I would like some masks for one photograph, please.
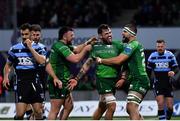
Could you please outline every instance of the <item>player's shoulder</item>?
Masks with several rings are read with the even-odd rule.
[[[172,51],[167,50],[165,50],[164,54],[171,56],[175,55],[171,52]]]
[[[151,56],[158,56],[158,52],[156,51],[155,51],[151,53]]]
[[[64,46],[68,46],[66,45],[62,42],[60,41],[58,41],[56,42],[51,46],[57,48]]]
[[[39,43],[38,42],[39,46],[44,47],[46,47],[43,43]]]
[[[23,46],[21,42],[19,43],[18,43],[14,45],[10,48],[10,50],[15,49],[22,49]]]

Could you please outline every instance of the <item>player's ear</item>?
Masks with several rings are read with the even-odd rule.
[[[100,34],[98,34],[98,38],[102,39],[102,35]]]
[[[66,40],[67,39],[66,35],[67,36],[66,32],[63,36],[63,40]]]

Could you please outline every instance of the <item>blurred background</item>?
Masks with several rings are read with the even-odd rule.
[[[97,28],[100,24],[104,23],[109,24],[112,28],[113,33],[114,37],[120,40],[121,38],[121,30],[124,25],[130,22],[134,23],[139,27],[138,34],[138,38],[145,47],[146,62],[151,52],[155,51],[155,44],[156,40],[160,38],[166,40],[168,49],[172,51],[175,55],[179,65],[180,63],[180,44],[179,40],[180,24],[180,0],[0,0],[0,102],[14,102],[13,85],[14,76],[12,72],[11,81],[12,85],[10,90],[3,89],[2,84],[3,77],[2,75],[4,66],[7,56],[7,52],[12,45],[16,44],[19,40],[19,36],[18,27],[22,24],[27,22],[31,24],[40,24],[42,28],[42,35],[43,33],[42,41],[48,48],[49,51],[51,46],[57,39],[58,28],[65,25],[73,27],[75,30],[76,37],[73,44],[76,45],[81,43],[87,40],[91,36],[96,34]],[[96,91],[94,72],[92,68],[88,73],[81,81],[81,82],[78,86],[73,93],[75,101],[84,100],[98,100],[98,95]],[[119,89],[116,95],[118,100],[126,100],[126,93]],[[72,72],[77,73],[80,68],[85,60],[84,60],[76,65],[72,65]],[[154,100],[154,96],[151,89],[145,98],[145,100]],[[175,90],[175,100],[180,100],[179,90]],[[175,79],[180,80],[180,73],[178,73]],[[47,92],[47,101],[49,101],[48,94]]]
[[[1,7],[0,8],[0,29],[11,29],[22,24],[26,22],[40,24],[44,28],[56,28],[65,25],[81,28],[87,28],[96,27],[102,23],[106,23],[114,27],[120,27],[127,23],[127,22],[131,21],[135,22],[138,26],[147,27],[175,27],[180,26],[179,12],[180,8],[180,4],[179,0],[111,0],[113,1],[105,0],[47,0],[1,0],[0,3]]]

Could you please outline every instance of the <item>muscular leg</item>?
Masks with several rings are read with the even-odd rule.
[[[129,113],[130,119],[131,120],[140,120],[144,118],[140,115],[138,108],[139,108],[139,105],[143,97],[142,96],[140,93],[134,91],[130,91],[128,94],[127,100],[128,100],[126,107],[127,111],[128,115]]]
[[[34,103],[33,105],[32,103],[33,110],[34,108],[34,113],[35,119],[39,119],[42,120],[43,119],[42,110],[42,103]]]
[[[93,120],[100,120],[100,119],[106,110],[106,103],[104,102],[99,102],[98,107],[95,111],[93,115]]]
[[[27,106],[29,104],[23,103],[16,103],[16,114],[14,118],[14,119],[19,120],[23,120],[25,112],[26,112]]]
[[[114,102],[110,103],[108,103],[107,106],[107,110],[105,116],[105,120],[112,120],[113,119],[113,115],[115,111],[116,107],[116,103]]]
[[[70,95],[65,99],[64,106],[60,114],[60,120],[67,120],[69,116],[69,115],[71,112],[73,108],[73,100],[71,92]]]
[[[166,97],[166,107],[167,105],[166,118],[168,120],[170,120],[173,112],[173,98],[171,97]]]
[[[58,114],[60,110],[61,106],[64,102],[64,99],[50,99],[51,106],[50,111],[48,116],[48,120],[56,120]]]
[[[159,120],[165,120],[166,118],[164,110],[164,96],[162,95],[158,95],[157,97],[156,95],[156,99],[158,106],[158,112]]]
[[[32,104],[28,104],[26,111],[27,120],[34,120],[34,114],[33,109],[31,105]]]

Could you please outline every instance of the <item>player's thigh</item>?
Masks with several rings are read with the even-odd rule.
[[[39,112],[40,113],[41,112],[42,114],[42,103],[33,103],[32,106],[35,112]]]
[[[19,102],[21,103],[16,103],[16,114],[17,116],[21,116],[24,115],[25,111],[26,113],[27,105],[29,104],[23,103]]]
[[[174,101],[173,103],[173,97],[167,97],[165,98],[166,102],[166,106],[170,108],[174,107],[173,106]]]
[[[64,104],[65,100],[66,99],[50,99],[51,109],[51,111],[59,111],[62,105]]]
[[[71,93],[70,93],[65,100],[65,105],[64,103],[65,108],[72,108],[74,104],[73,103],[73,98]]]
[[[158,105],[158,107],[163,108],[164,106],[164,101],[165,103],[164,96],[165,95],[158,95],[155,97]]]

